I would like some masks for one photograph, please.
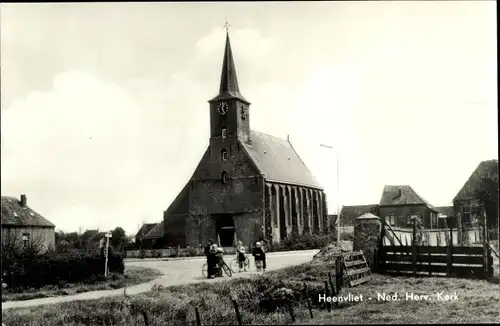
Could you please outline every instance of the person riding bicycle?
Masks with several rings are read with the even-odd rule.
[[[243,268],[245,272],[246,270],[245,262],[246,260],[245,251],[245,247],[243,246],[242,241],[238,241],[237,243],[236,250],[238,264],[240,273]]]

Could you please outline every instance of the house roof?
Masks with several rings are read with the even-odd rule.
[[[2,226],[20,226],[43,227],[55,227],[55,225],[42,216],[32,209],[27,206],[23,207],[18,199],[14,197],[6,196],[1,196],[1,222]]]
[[[378,214],[378,204],[371,204],[369,205],[343,206],[340,212],[340,223],[344,225],[353,225],[356,218],[364,214],[369,213]]]
[[[164,234],[164,221],[161,221],[161,222],[155,225],[143,238],[149,240],[162,238]]]
[[[411,186],[407,185],[385,185],[382,196],[379,204],[380,206],[399,205],[405,205],[422,204],[427,205],[431,209],[435,211],[435,207],[432,205],[416,192]]]
[[[493,160],[488,160],[480,162],[469,178],[464,184],[455,197],[454,196],[453,202],[454,202],[460,199],[469,199],[473,190],[479,186],[482,178],[488,175],[494,174],[498,174],[498,159],[491,159]]]
[[[144,236],[153,228],[158,224],[156,223],[144,223],[139,230],[135,236],[140,238]]]
[[[379,219],[379,217],[371,213],[366,213],[356,218],[357,219]]]
[[[454,207],[452,206],[443,206],[439,207],[435,207],[438,213],[439,213],[445,216],[454,216]]]
[[[251,144],[244,142],[242,144],[257,167],[264,176],[267,181],[271,181],[315,188],[323,190],[322,187],[301,159],[289,141],[267,134],[251,130],[250,136]]]

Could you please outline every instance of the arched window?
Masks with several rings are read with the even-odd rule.
[[[226,161],[228,157],[228,153],[226,149],[222,149],[221,152],[221,159],[222,161]]]
[[[227,129],[226,127],[222,127],[221,130],[221,138],[223,139],[227,138]]]
[[[222,182],[223,184],[227,184],[227,172],[223,171],[221,177],[222,175]]]

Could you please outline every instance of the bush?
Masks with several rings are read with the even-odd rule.
[[[9,261],[3,261],[3,281],[8,284],[8,288],[14,291],[30,288],[40,288],[47,285],[60,285],[66,283],[71,283],[84,282],[104,278],[104,271],[105,259],[102,255],[82,253],[62,253],[48,252],[50,253],[35,255],[29,255],[22,253],[9,257]],[[108,260],[108,269],[110,273],[124,273],[124,264],[122,255],[110,253]]]

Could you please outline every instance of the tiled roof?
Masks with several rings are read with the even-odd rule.
[[[157,224],[158,223],[144,223],[136,235],[136,237],[138,237],[140,238],[144,236],[152,230]]]
[[[423,204],[427,205],[431,209],[435,210],[435,207],[432,205],[421,196],[417,194],[411,186],[407,185],[398,185],[400,186],[392,185],[385,185],[382,196],[380,202],[379,206],[392,205],[402,205]]]
[[[21,202],[17,198],[6,196],[1,196],[1,222],[2,226],[27,226],[50,227],[55,227],[55,225],[49,221],[32,209],[27,206],[23,207],[21,206]]]
[[[453,201],[454,202],[459,199],[469,199],[473,191],[480,185],[480,181],[482,177],[493,174],[498,174],[498,162],[497,158],[492,160],[482,161],[473,172],[471,175],[454,198]]]
[[[438,213],[443,214],[445,216],[454,216],[454,207],[452,206],[443,206],[439,207],[435,207]]]
[[[323,189],[319,183],[301,159],[291,144],[286,140],[266,134],[258,132],[252,130],[250,135],[251,141],[251,145],[244,142],[242,143],[247,152],[267,181],[272,181],[304,186],[319,189]]]
[[[143,238],[149,240],[162,238],[164,234],[164,221],[161,221],[161,222],[155,225]]]
[[[354,220],[358,217],[363,215],[367,213],[378,214],[378,204],[371,204],[369,205],[343,206],[340,213],[340,225],[354,225]]]

